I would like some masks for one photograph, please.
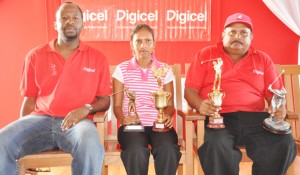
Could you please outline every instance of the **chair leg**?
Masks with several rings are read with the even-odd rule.
[[[292,163],[288,169],[286,175],[294,175],[294,163]]]
[[[26,169],[26,168],[23,163],[24,162],[18,161],[18,167],[19,175],[25,175]]]
[[[179,164],[178,167],[177,171],[177,175],[186,175],[186,168],[185,164]]]

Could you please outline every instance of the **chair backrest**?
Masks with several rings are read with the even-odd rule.
[[[287,111],[294,113],[296,116],[300,116],[300,69],[300,65],[277,65],[277,69],[279,73],[280,72],[283,70],[284,70],[283,77],[284,85],[287,92],[286,97],[286,105]],[[295,133],[293,133],[294,137],[294,138],[298,138],[300,133],[299,132],[300,126],[294,126],[295,128]]]
[[[299,79],[300,73],[300,65],[277,65],[278,71],[280,71],[284,70],[283,77],[285,87],[287,91],[287,96],[286,94],[287,102],[287,110],[292,111],[297,114],[300,115],[300,87],[299,83],[300,83]]]

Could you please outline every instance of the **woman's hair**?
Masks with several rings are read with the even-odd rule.
[[[148,31],[152,34],[153,40],[154,42],[154,33],[152,28],[146,24],[139,24],[132,30],[131,35],[131,42],[133,39],[134,34],[135,34],[142,29],[146,29]]]

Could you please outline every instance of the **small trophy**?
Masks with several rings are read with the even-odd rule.
[[[128,109],[128,117],[132,118],[133,122],[134,123],[125,126],[124,128],[124,132],[142,132],[144,131],[144,127],[141,124],[139,120],[139,117],[137,113],[135,104],[136,94],[135,92],[129,92],[128,89],[124,89],[125,93],[128,97],[130,101],[129,100]],[[135,116],[131,116],[131,111],[133,111]]]
[[[158,84],[159,87],[157,92],[155,92],[151,93],[151,96],[153,96],[155,101],[155,106],[158,111],[159,111],[158,118],[156,121],[154,121],[153,131],[159,132],[163,132],[168,131],[171,129],[165,125],[163,120],[164,108],[166,108],[169,101],[172,95],[170,92],[165,92],[163,89],[163,84],[161,78],[166,76],[166,75],[168,71],[168,67],[165,65],[164,65],[158,69],[157,70],[154,64],[152,67],[152,72],[155,77],[156,77]]]
[[[263,121],[263,128],[273,133],[278,134],[287,134],[291,133],[291,128],[290,124],[282,119],[278,119],[273,117],[275,116],[271,115]],[[271,101],[271,109],[273,114],[281,105],[285,105],[286,104],[286,100],[285,95],[287,93],[284,87],[280,90],[276,89],[272,89],[272,86],[274,83],[281,75],[284,71],[282,71],[282,73],[277,77],[273,83],[269,85],[268,90],[274,94]]]
[[[215,78],[213,87],[212,92],[208,94],[209,99],[210,99],[214,102],[214,106],[219,107],[222,105],[222,101],[225,96],[225,93],[220,91],[221,77],[221,67],[223,64],[223,62],[221,58],[216,58],[218,59],[206,60],[209,61],[215,60],[217,61],[213,61],[213,65],[215,72]],[[215,128],[219,129],[221,128],[225,128],[225,126],[223,122],[223,117],[217,112],[212,115],[214,116],[209,116],[209,122],[207,126],[210,128]],[[203,64],[204,62],[204,61],[200,63]]]

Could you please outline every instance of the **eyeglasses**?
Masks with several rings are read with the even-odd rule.
[[[232,37],[236,37],[237,33],[239,35],[237,36],[245,37],[249,36],[251,32],[248,32],[244,30],[239,31],[233,30],[232,30],[228,32],[228,35]]]

